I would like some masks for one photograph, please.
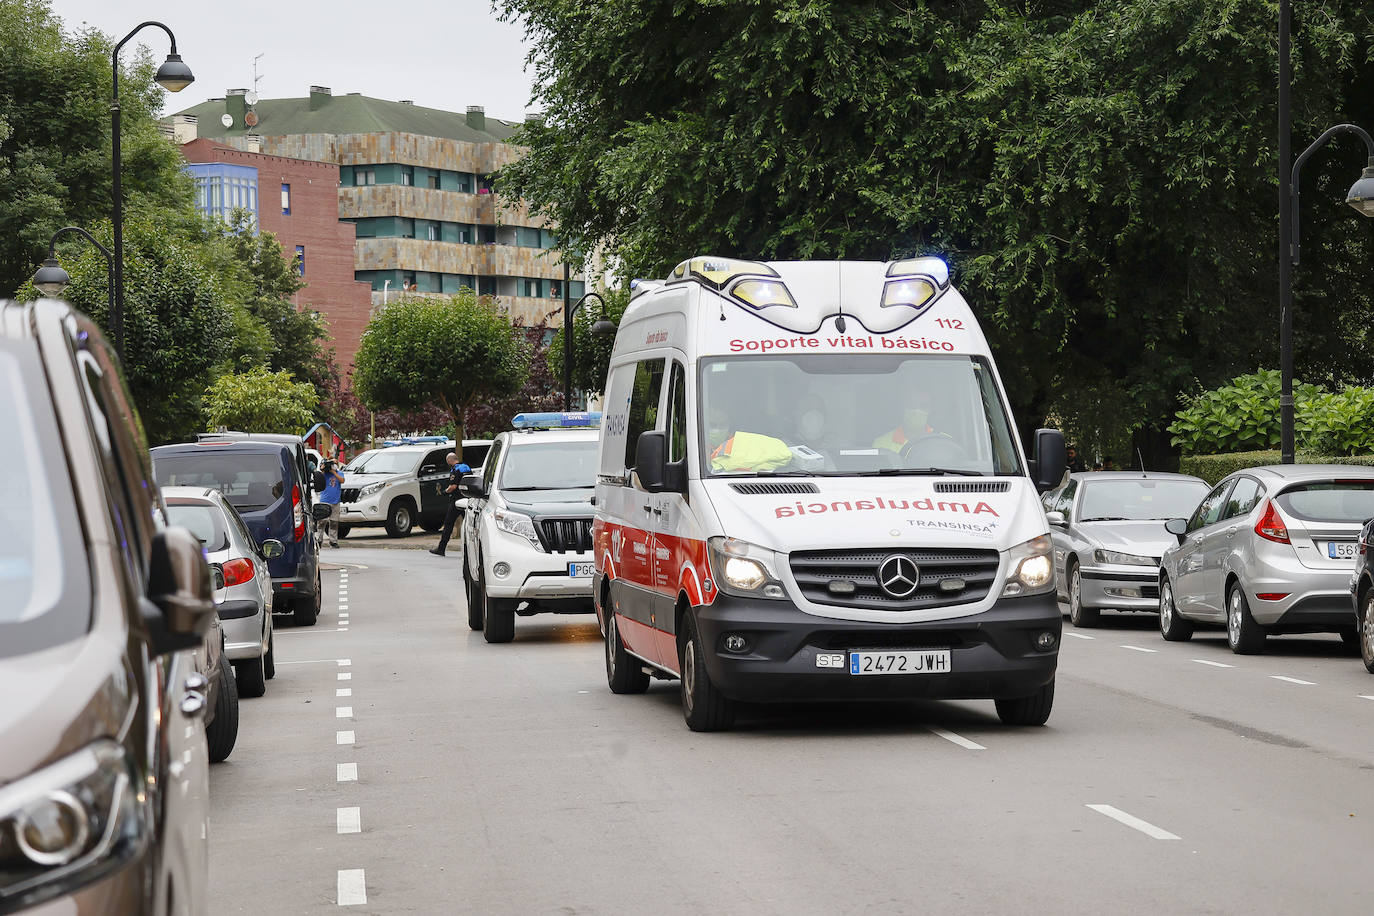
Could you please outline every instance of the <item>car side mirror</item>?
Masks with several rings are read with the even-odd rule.
[[[148,594],[142,613],[152,635],[155,652],[163,654],[199,646],[214,621],[216,611],[212,596],[212,574],[204,556],[202,545],[189,530],[173,525],[155,535],[150,556]]]
[[[459,492],[464,496],[470,498],[481,498],[487,495],[483,483],[482,476],[477,474],[471,474],[463,476],[459,483]]]
[[[1030,462],[1031,477],[1038,492],[1046,492],[1058,486],[1066,472],[1066,447],[1062,433],[1056,429],[1036,429],[1034,455]]]
[[[1059,511],[1051,511],[1046,513],[1047,523],[1053,527],[1066,528],[1068,524],[1067,519],[1064,513]]]
[[[312,517],[317,521],[323,521],[329,518],[332,513],[332,505],[325,503],[314,503],[311,508]]]
[[[1176,536],[1180,545],[1183,541],[1187,530],[1187,520],[1180,518],[1174,518],[1166,521],[1165,526],[1166,531]]]
[[[281,557],[284,553],[284,546],[281,541],[274,539],[267,539],[262,542],[260,546],[260,551],[263,558],[269,560],[275,559]],[[318,509],[319,505],[313,508]],[[330,514],[326,512],[326,517]],[[329,508],[326,504],[325,509]]]

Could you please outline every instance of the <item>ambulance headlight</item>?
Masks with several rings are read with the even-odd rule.
[[[731,294],[737,299],[755,309],[762,309],[773,306],[781,306],[794,309],[798,306],[782,281],[747,279],[736,284],[731,290]]]
[[[1051,557],[1052,543],[1048,535],[1043,535],[1015,546],[1009,552],[1009,574],[1003,593],[1003,597],[1037,594],[1051,590],[1054,586],[1054,571]]]
[[[777,567],[778,557],[773,551],[738,539],[725,537],[708,538],[708,550],[713,576],[720,591],[739,596],[780,599],[785,597],[785,591],[774,571]]]
[[[919,278],[909,278],[885,282],[881,306],[885,308],[900,306],[905,306],[918,309],[924,306],[935,294],[936,290],[929,281]]]

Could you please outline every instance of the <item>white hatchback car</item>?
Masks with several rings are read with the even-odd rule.
[[[284,545],[270,538],[259,545],[253,538],[238,513],[218,490],[198,487],[168,486],[162,488],[170,522],[191,530],[204,546],[207,560],[223,569],[224,593],[217,609],[223,626],[226,655],[233,664],[240,696],[259,697],[265,693],[265,682],[274,676],[272,613],[273,592],[268,560],[281,555]]]

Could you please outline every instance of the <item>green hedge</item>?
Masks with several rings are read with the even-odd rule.
[[[1280,463],[1281,454],[1280,450],[1260,450],[1225,454],[1184,456],[1180,460],[1180,473],[1192,475],[1203,479],[1213,485],[1232,472],[1251,467]],[[1331,457],[1302,452],[1297,452],[1296,459],[1297,464],[1339,464],[1365,466],[1374,466],[1374,455]]]

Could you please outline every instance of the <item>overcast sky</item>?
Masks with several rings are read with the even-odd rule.
[[[164,114],[183,110],[234,88],[253,88],[254,59],[259,53],[257,94],[262,98],[305,97],[311,85],[329,86],[336,95],[352,92],[394,101],[409,99],[420,105],[454,111],[479,104],[493,117],[517,121],[538,108],[529,103],[532,75],[523,70],[527,50],[521,25],[498,21],[487,0],[331,0],[217,0],[51,0],[52,8],[70,33],[86,23],[118,41],[142,20],[163,21],[176,35],[179,52],[197,80],[179,94],[168,94]],[[155,27],[143,30],[125,49],[124,56],[139,43],[147,46],[159,63],[170,50],[165,34]]]

